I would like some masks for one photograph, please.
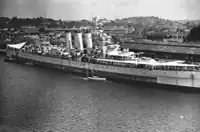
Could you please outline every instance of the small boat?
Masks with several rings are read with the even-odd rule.
[[[105,79],[107,78],[102,78],[97,76],[93,76],[91,77],[86,77],[90,80],[103,81],[107,80]]]
[[[88,70],[86,70],[86,78],[84,80],[95,80],[95,81],[105,81],[106,80],[106,78],[101,78],[102,77],[94,76],[94,70],[93,69],[90,69],[90,70],[88,69],[88,66],[86,65],[86,69],[88,69]],[[90,71],[91,75],[89,76],[89,71]],[[87,79],[86,79],[87,78]]]
[[[8,57],[3,60],[6,62],[14,62],[14,60],[10,57]]]
[[[29,62],[24,63],[29,66],[33,66],[33,63]]]
[[[80,79],[87,80],[89,79],[87,77],[83,77]]]

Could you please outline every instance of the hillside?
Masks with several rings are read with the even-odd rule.
[[[169,30],[173,30],[177,28],[181,29],[185,29],[187,28],[186,25],[183,24],[177,21],[174,21],[163,19],[156,17],[132,17],[130,18],[119,19],[115,21],[117,22],[115,23],[120,24],[126,24],[130,26],[128,27],[136,27],[136,29],[141,29],[142,31],[142,29],[150,31],[160,31]]]
[[[161,25],[174,25],[175,23],[175,22],[168,20],[163,19],[156,17],[132,17],[130,18],[118,19],[114,22],[121,24],[128,24],[137,25],[141,25],[145,27],[147,26],[148,27],[156,24]]]
[[[135,28],[136,32],[137,33],[141,33],[146,36],[150,36],[146,33],[150,32],[151,34],[151,31],[154,32],[150,37],[158,37],[163,38],[164,35],[165,37],[168,33],[172,32],[171,33],[181,32],[187,34],[188,30],[191,31],[187,37],[186,36],[185,41],[200,41],[200,36],[199,38],[200,30],[200,20],[186,20],[174,21],[160,18],[156,17],[132,17],[128,18],[118,19],[114,21],[113,20],[111,25],[111,23],[105,23],[110,26],[112,25],[125,27],[134,28]]]
[[[104,19],[105,23],[102,24],[103,27],[109,26],[110,27],[116,26],[119,27],[123,26],[124,27],[134,28],[141,29],[155,30],[158,29],[158,30],[163,29],[173,29],[177,27],[181,29],[190,28],[192,28],[197,25],[200,24],[200,21],[199,20],[195,21],[184,21],[186,20],[180,21],[173,21],[160,18],[156,17],[131,17],[129,18],[117,19],[113,21]],[[18,27],[26,25],[38,26],[45,23],[47,26],[54,27],[74,27],[87,26],[91,26],[93,25],[91,21],[86,20],[76,21],[69,21],[55,20],[51,18],[45,18],[41,17],[35,18],[19,18],[15,17],[11,18],[4,17],[0,17],[0,28],[7,27]]]
[[[187,37],[188,41],[192,41],[192,36],[198,36],[199,32],[196,27],[200,24],[200,20],[194,20],[190,21],[186,20],[174,21],[160,18],[156,17],[128,17],[130,18],[117,19],[113,21],[105,19],[105,18],[97,22],[101,25],[102,28],[109,27],[111,28],[116,27],[120,27],[124,28],[135,29],[135,33],[137,34],[138,33],[144,35],[150,31],[161,33],[172,32],[178,32],[176,31],[184,32],[186,29],[189,30],[193,29],[192,32],[189,37]],[[35,18],[19,18],[15,17],[11,18],[4,17],[0,17],[0,28],[19,28],[23,26],[32,26],[41,27],[46,26],[52,28],[69,28],[76,27],[78,28],[82,26],[91,26],[95,25],[90,21],[88,20],[74,21],[69,21],[55,20],[51,18],[45,18],[41,17]],[[196,38],[195,40],[199,37],[194,37]]]
[[[62,27],[67,28],[65,27],[71,28],[75,26],[75,27],[86,26],[92,25],[92,23],[91,22],[87,20],[75,21],[69,21],[55,20],[51,18],[45,18],[41,17],[35,18],[19,18],[15,17],[11,18],[4,17],[0,17],[0,28],[18,28],[24,26],[34,26],[38,27],[41,26],[45,26],[43,25],[53,28],[57,28]]]
[[[189,30],[199,25],[200,24],[200,20],[184,21],[186,20],[180,21],[174,21],[160,18],[156,17],[131,17],[129,18],[117,19],[114,21],[109,22],[104,24],[103,27],[114,27],[112,26],[121,27],[130,28],[134,28],[139,32],[145,32],[149,31],[162,32],[166,30],[170,31],[175,32],[179,31],[184,32],[184,30],[188,29]]]

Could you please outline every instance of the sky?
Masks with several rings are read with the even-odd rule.
[[[10,17],[14,16],[23,17],[32,17],[45,16],[45,12],[47,17],[56,18],[54,19],[73,20],[87,19],[91,20],[93,16],[97,16],[104,17],[108,19],[112,19],[129,17],[140,16],[155,16],[160,17],[165,19],[176,20],[182,20],[189,19],[191,20],[200,19],[200,12],[199,14],[200,6],[200,0],[0,0],[1,2],[0,4],[1,16],[6,16]]]

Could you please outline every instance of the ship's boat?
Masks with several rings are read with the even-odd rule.
[[[93,77],[86,77],[90,80],[101,81],[105,81],[107,79],[105,78],[104,78],[96,76],[91,76]]]
[[[86,77],[87,75],[88,77],[87,78],[87,80],[102,81],[105,81],[106,79],[106,78],[95,76],[94,75],[94,70],[92,69],[90,70],[87,70],[86,73]],[[88,71],[91,71],[91,75],[92,76],[88,76],[88,73]],[[86,65],[86,69],[88,69],[88,65]]]

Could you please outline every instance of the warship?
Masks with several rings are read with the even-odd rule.
[[[170,86],[182,87],[195,88],[200,88],[200,64],[196,62],[189,63],[183,60],[177,60],[155,59],[149,57],[145,57],[142,53],[129,52],[129,49],[121,49],[119,44],[114,44],[110,42],[105,43],[95,44],[92,38],[93,36],[91,32],[65,32],[65,45],[60,46],[52,45],[47,42],[42,42],[39,44],[35,43],[25,42],[17,44],[11,44],[7,45],[6,54],[6,60],[8,60],[20,63],[32,65],[36,65],[53,68],[69,72],[78,73],[92,77],[92,76],[100,78],[113,79],[118,79],[119,81],[126,80],[140,82],[145,83],[158,84]]]

